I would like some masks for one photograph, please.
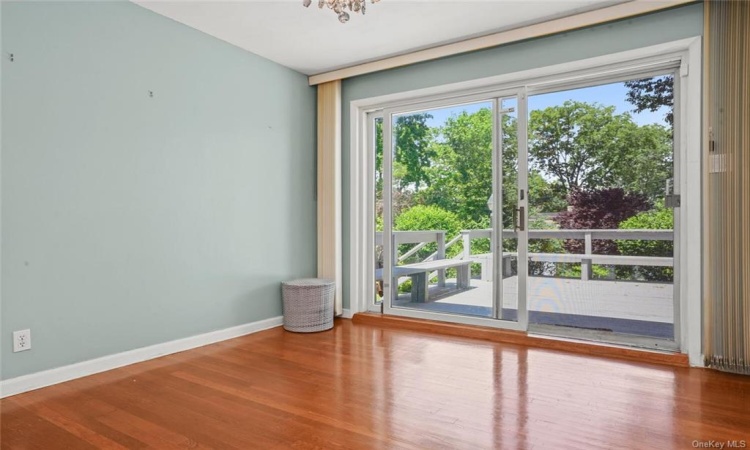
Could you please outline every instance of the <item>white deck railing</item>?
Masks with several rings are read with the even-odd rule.
[[[558,253],[528,253],[529,261],[555,263],[581,263],[581,280],[588,280],[592,278],[593,265],[609,265],[673,267],[673,257],[610,255],[593,254],[592,240],[622,240],[673,241],[673,230],[590,229],[584,230],[561,230],[528,230],[528,240],[553,239],[571,239],[584,241],[584,254]],[[465,260],[474,260],[482,265],[482,279],[491,280],[493,259],[491,253],[471,254],[471,241],[475,239],[492,239],[492,229],[475,229],[463,231],[446,243],[445,230],[405,231],[394,231],[392,236],[393,264],[395,266],[412,256],[431,242],[437,243],[437,250],[422,261],[427,261],[446,258],[446,249],[462,241],[464,251],[455,258]],[[503,252],[503,276],[511,276],[511,260],[517,257],[517,252]],[[503,230],[503,239],[514,239],[519,236],[515,230]],[[418,244],[400,256],[397,247],[401,244]],[[375,245],[383,245],[383,232],[376,232]],[[444,273],[437,273],[440,278]]]
[[[581,280],[588,280],[592,278],[593,264],[602,265],[650,266],[673,267],[673,257],[609,255],[593,254],[592,240],[631,240],[654,241],[673,241],[673,230],[597,229],[579,229],[575,230],[528,230],[528,240],[555,239],[584,240],[584,254],[528,253],[529,260],[537,262],[564,263],[581,263]],[[482,279],[491,279],[492,267],[492,259],[490,254],[471,255],[471,240],[476,239],[483,239],[492,238],[492,229],[478,229],[461,231],[463,246],[462,259],[473,259],[482,264]],[[510,276],[511,258],[517,258],[517,253],[511,252],[503,252],[503,276]],[[503,230],[503,239],[514,239],[518,237],[517,231],[511,230]]]

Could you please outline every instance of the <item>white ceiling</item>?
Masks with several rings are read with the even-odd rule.
[[[304,8],[301,0],[253,1],[131,0],[143,7],[305,74],[315,74],[399,54],[505,30],[624,2],[629,0],[418,0],[383,0],[375,4],[368,3],[366,16],[351,14],[351,20],[345,24],[339,23],[334,12],[326,8],[319,10],[315,0],[310,8]]]

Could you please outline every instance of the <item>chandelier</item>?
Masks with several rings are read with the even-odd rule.
[[[349,20],[350,16],[346,11],[347,9],[352,12],[361,12],[364,16],[366,9],[366,0],[318,0],[318,7],[322,9],[325,6],[334,11],[338,16],[338,18],[341,23],[345,23]],[[303,0],[303,5],[308,8],[311,4],[312,0]],[[381,0],[371,0],[372,4]]]

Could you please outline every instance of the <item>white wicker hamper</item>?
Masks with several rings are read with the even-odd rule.
[[[282,283],[283,315],[283,326],[286,330],[296,332],[315,332],[327,330],[333,328],[335,283],[330,280],[309,278],[311,279],[300,279]]]

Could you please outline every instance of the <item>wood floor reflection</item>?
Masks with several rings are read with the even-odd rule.
[[[275,329],[3,399],[0,441],[2,449],[155,448],[416,448],[420,449],[533,448],[693,448],[694,442],[745,440],[750,446],[750,378],[707,370],[653,365],[413,331],[398,330],[338,320],[333,331],[311,334],[294,334]]]

